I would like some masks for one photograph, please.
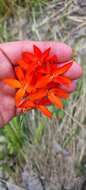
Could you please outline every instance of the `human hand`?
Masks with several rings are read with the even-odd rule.
[[[22,52],[25,51],[32,51],[33,49],[33,44],[37,46],[43,51],[49,47],[52,49],[53,53],[57,55],[59,63],[61,64],[71,59],[72,53],[72,49],[67,45],[63,43],[51,42],[43,42],[25,41],[21,41],[17,42],[12,42],[8,43],[0,44],[0,79],[6,78],[7,77],[11,77],[15,76],[14,67],[14,66],[16,62],[20,57]],[[15,104],[15,90],[10,87],[2,82],[1,80],[0,83],[0,127],[2,127],[14,117],[17,113],[16,107]],[[76,63],[72,65],[72,67],[64,74],[67,76],[71,78],[72,79],[72,83],[68,88],[63,86],[60,87],[67,90],[65,91],[72,92],[76,89],[76,81],[82,74],[82,70],[79,64]],[[8,58],[5,56],[6,54],[8,57]]]

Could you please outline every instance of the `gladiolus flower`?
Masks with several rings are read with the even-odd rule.
[[[28,52],[22,52],[21,58],[22,59],[17,61],[17,63],[15,67],[15,71],[16,77],[14,78],[5,78],[3,81],[11,87],[16,89],[16,93],[15,97],[16,103],[16,107],[21,109],[23,111],[29,110],[34,108],[39,110],[43,113],[50,118],[51,118],[52,114],[48,109],[46,106],[51,103],[55,105],[58,109],[63,109],[63,106],[62,99],[65,99],[69,97],[69,93],[59,87],[62,85],[67,86],[71,84],[71,79],[63,75],[69,70],[73,63],[73,60],[71,60],[62,65],[59,66],[58,62],[58,58],[56,55],[52,55],[50,52],[51,48],[46,49],[43,53],[37,46],[33,45],[34,52],[33,53],[26,51]]]

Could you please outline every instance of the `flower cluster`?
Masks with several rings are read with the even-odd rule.
[[[3,81],[7,84],[16,89],[16,96],[15,94],[16,106],[17,108],[21,108],[22,112],[34,108],[39,110],[45,114],[46,116],[51,117],[52,113],[50,112],[46,106],[52,103],[58,108],[62,109],[63,108],[63,104],[61,99],[65,99],[69,97],[69,93],[62,89],[61,90],[61,85],[65,85],[66,86],[70,85],[71,81],[68,77],[64,76],[64,73],[67,72],[72,65],[73,63],[73,59],[68,62],[67,62],[61,66],[59,66],[58,61],[58,57],[55,55],[50,54],[51,48],[46,49],[43,53],[37,46],[33,45],[34,52],[33,53],[26,51],[28,52],[22,52],[21,59],[22,60],[18,60],[15,69],[16,78],[5,78]]]

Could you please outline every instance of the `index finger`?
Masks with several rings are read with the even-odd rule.
[[[43,51],[48,48],[51,47],[51,53],[56,54],[58,58],[58,61],[59,63],[67,61],[71,59],[72,53],[72,48],[67,45],[64,43],[49,41],[39,41],[41,42],[37,41],[19,41],[15,42],[11,42],[0,44],[0,48],[4,51],[12,62],[14,64],[17,62],[15,61],[21,57],[21,53],[24,51],[28,51],[32,52],[33,50],[33,45],[35,45],[40,48],[41,51]]]

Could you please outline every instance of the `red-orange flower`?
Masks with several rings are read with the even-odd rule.
[[[43,53],[39,48],[34,45],[33,47],[34,51],[33,53],[27,52],[22,52],[22,56],[21,60],[18,60],[15,69],[16,78],[5,78],[3,81],[7,84],[14,88],[16,88],[16,97],[15,95],[16,102],[16,106],[17,108],[21,108],[23,112],[23,110],[27,110],[35,108],[43,112],[46,116],[51,117],[52,113],[48,110],[46,106],[51,103],[55,104],[56,107],[61,109],[63,108],[63,104],[61,99],[63,98],[65,99],[69,97],[69,93],[64,90],[63,91],[60,87],[61,84],[67,86],[71,83],[71,80],[67,77],[64,76],[64,73],[67,72],[72,65],[73,64],[73,60],[71,60],[63,65],[59,67],[58,61],[58,57],[55,55],[50,54],[50,52],[51,48],[46,49]]]

